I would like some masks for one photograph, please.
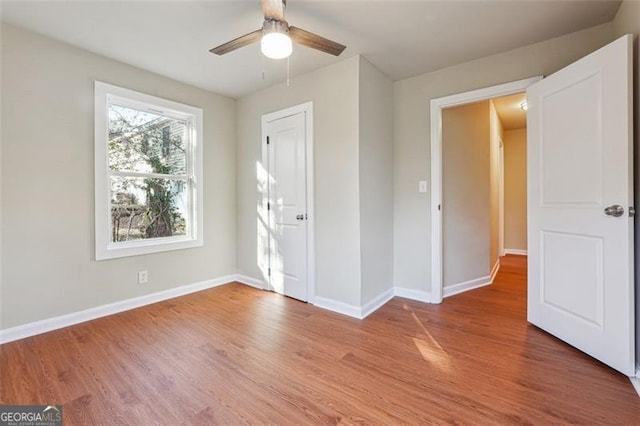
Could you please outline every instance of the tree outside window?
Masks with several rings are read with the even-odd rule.
[[[109,258],[202,245],[201,149],[200,142],[202,123],[202,110],[101,83],[96,82],[96,259]]]

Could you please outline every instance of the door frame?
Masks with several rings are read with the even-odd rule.
[[[305,179],[307,224],[306,231],[306,259],[307,269],[306,273],[307,285],[307,302],[312,304],[315,297],[315,226],[314,203],[313,136],[313,102],[310,101],[305,103],[262,115],[261,126],[261,161],[264,168],[268,171],[268,151],[266,141],[268,123],[300,113],[305,113]],[[265,208],[270,195],[268,191],[269,186],[267,184],[267,191],[262,193],[262,206]],[[264,283],[264,290],[270,289],[270,275],[263,273]],[[268,264],[271,265],[271,255],[269,249]]]
[[[430,303],[441,303],[443,299],[443,242],[442,229],[443,223],[441,206],[442,202],[442,113],[443,109],[472,103],[526,91],[527,87],[541,80],[543,75],[493,86],[430,100],[431,154],[431,242],[431,274]]]
[[[505,237],[505,208],[504,197],[505,179],[504,181],[505,174],[504,151],[505,149],[503,137],[499,135],[499,204],[499,224],[498,228],[499,236],[498,240],[499,252],[499,257],[505,256]]]

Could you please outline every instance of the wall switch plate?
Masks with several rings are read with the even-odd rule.
[[[421,181],[419,181],[419,192],[422,193],[426,193],[427,191],[427,181],[423,180]]]
[[[139,271],[138,274],[138,283],[140,284],[144,284],[148,283],[148,271],[144,270],[145,271]]]

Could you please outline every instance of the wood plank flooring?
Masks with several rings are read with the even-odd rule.
[[[65,425],[88,424],[166,425],[183,424],[408,424],[454,423],[461,424],[640,424],[640,399],[626,377],[526,323],[526,258],[508,255],[493,285],[446,299],[442,305],[428,305],[397,297],[362,322],[286,298],[235,283],[0,346],[0,404],[63,404]]]

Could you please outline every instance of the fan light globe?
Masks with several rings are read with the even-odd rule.
[[[263,35],[261,42],[261,52],[267,57],[273,59],[283,59],[289,57],[292,52],[292,41],[288,35],[280,32],[271,32]]]

